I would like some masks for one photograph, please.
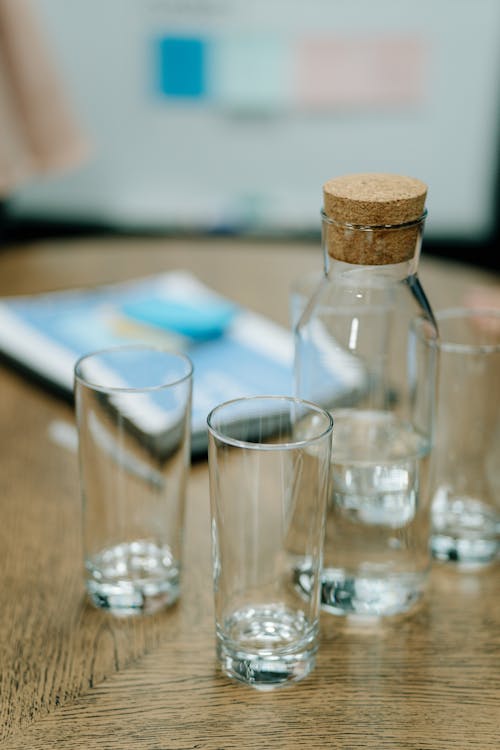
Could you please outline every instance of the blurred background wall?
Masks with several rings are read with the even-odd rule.
[[[38,0],[33,3],[65,83],[69,100],[92,149],[83,164],[62,175],[49,175],[26,182],[15,189],[6,202],[7,221],[18,231],[51,226],[82,228],[93,226],[128,232],[246,232],[294,237],[318,233],[322,182],[338,174],[361,171],[385,171],[411,174],[430,184],[426,250],[498,268],[500,115],[500,0],[310,0],[96,0]]]

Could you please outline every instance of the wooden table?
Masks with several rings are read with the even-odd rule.
[[[75,453],[51,438],[54,424],[73,426],[73,409],[6,367],[0,364],[0,583],[1,746],[7,748],[147,748],[154,750],[208,748],[331,748],[500,749],[500,583],[498,566],[478,574],[465,574],[448,567],[434,566],[426,605],[414,616],[365,632],[348,628],[336,618],[322,616],[322,641],[316,671],[297,686],[263,694],[227,680],[217,672],[215,663],[208,514],[208,483],[206,462],[197,462],[192,469],[188,500],[183,598],[174,609],[146,618],[117,620],[87,605],[82,587],[79,494]],[[0,250],[0,294],[22,293],[114,281],[161,270],[188,268],[216,289],[286,325],[289,282],[321,265],[319,246],[245,241],[108,238],[37,243]],[[465,290],[476,284],[491,285],[499,280],[474,269],[424,259],[421,277],[435,308],[461,302]]]

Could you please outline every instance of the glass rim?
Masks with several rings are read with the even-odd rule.
[[[127,344],[107,347],[82,354],[76,361],[73,368],[75,381],[88,388],[104,393],[144,393],[162,390],[182,384],[192,378],[194,369],[192,361],[187,355],[159,346],[144,344]],[[81,368],[84,362],[107,355],[129,352],[136,353],[142,352],[156,352],[184,362],[187,367],[186,373],[170,381],[153,385],[137,386],[122,386],[106,385],[100,382],[95,382],[81,373]]]
[[[467,308],[457,306],[434,311],[434,317],[436,321],[438,330],[437,335],[433,337],[425,337],[422,333],[422,329],[425,324],[429,323],[428,319],[420,317],[413,320],[412,326],[420,340],[427,344],[443,352],[450,353],[475,354],[479,353],[487,354],[500,352],[500,333],[498,343],[461,343],[457,341],[449,341],[440,338],[439,321],[452,320],[482,318],[490,318],[498,321],[500,331],[500,308],[476,307]]]
[[[274,395],[257,395],[234,398],[219,404],[212,408],[206,419],[208,430],[213,437],[227,445],[235,447],[268,451],[291,450],[308,446],[320,441],[333,432],[334,420],[330,412],[317,404],[307,400],[285,395]],[[306,407],[310,411],[326,417],[327,425],[320,433],[306,439],[279,443],[273,442],[266,443],[239,439],[229,436],[213,424],[213,419],[218,411],[239,403],[241,404],[258,401],[283,401],[290,405],[294,404]]]
[[[323,222],[333,226],[342,227],[351,230],[368,232],[371,231],[393,231],[404,230],[424,224],[428,214],[427,208],[425,209],[421,215],[415,219],[406,222],[394,224],[376,224],[372,225],[368,224],[356,224],[349,222],[345,222],[334,219],[328,216],[322,207],[320,214]]]

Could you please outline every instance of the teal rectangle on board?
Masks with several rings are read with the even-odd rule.
[[[205,98],[207,88],[206,83],[206,44],[203,39],[195,37],[165,36],[157,41],[157,65],[158,87],[161,94],[167,97],[192,100]]]

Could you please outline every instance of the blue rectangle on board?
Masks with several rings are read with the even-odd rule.
[[[206,43],[201,39],[193,37],[167,36],[160,39],[158,44],[159,60],[159,87],[162,94],[168,97],[191,99],[196,99],[204,97],[206,93]]]

